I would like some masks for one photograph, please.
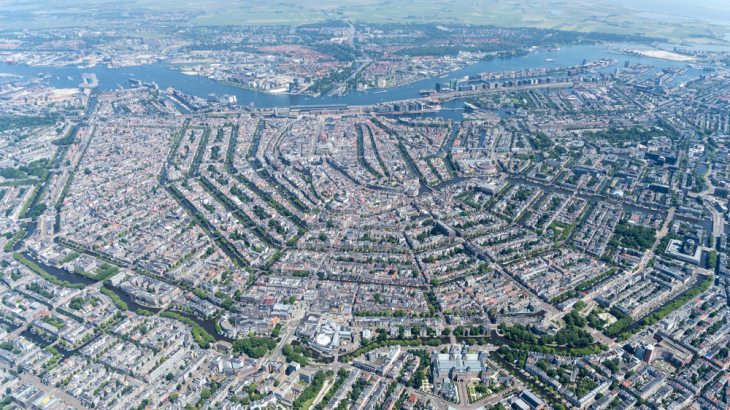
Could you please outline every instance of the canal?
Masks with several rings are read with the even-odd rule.
[[[60,280],[67,281],[73,284],[83,284],[90,287],[98,282],[73,272],[69,272],[60,268],[48,265],[37,259],[30,252],[23,252],[22,255],[31,261],[35,263],[46,272],[51,275],[56,277]],[[217,333],[215,329],[215,319],[202,319],[194,315],[176,311],[175,313],[190,319],[200,326],[210,334],[218,341],[222,340],[229,341],[233,339],[231,339]],[[127,304],[128,310],[136,313],[140,309],[144,309],[154,313],[158,312],[162,309],[145,306],[134,302],[128,295],[117,288],[105,286],[106,288],[111,290],[123,301]],[[35,223],[28,223],[28,235],[31,236],[35,228]],[[19,240],[14,246],[14,250],[17,251],[22,247]]]

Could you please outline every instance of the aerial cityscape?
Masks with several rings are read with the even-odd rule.
[[[0,409],[65,410],[190,409],[401,410],[730,410],[730,5],[717,0],[557,1],[542,4],[518,0],[340,0],[157,2],[0,0]]]

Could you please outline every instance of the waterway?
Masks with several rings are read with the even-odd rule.
[[[552,68],[572,66],[582,63],[583,59],[592,60],[610,57],[618,60],[618,65],[598,70],[607,72],[623,66],[624,60],[633,63],[649,64],[661,68],[685,64],[648,57],[623,55],[604,46],[580,45],[563,47],[558,51],[540,51],[517,57],[499,58],[470,65],[449,74],[444,78],[430,78],[396,88],[388,88],[387,93],[377,92],[382,90],[372,89],[359,92],[351,91],[347,96],[335,96],[323,95],[317,98],[301,95],[280,94],[276,95],[257,92],[220,83],[205,77],[187,75],[171,69],[164,63],[115,69],[100,65],[85,68],[71,67],[39,67],[5,64],[0,66],[0,72],[14,74],[22,76],[21,81],[36,77],[40,74],[52,76],[42,82],[58,88],[77,88],[82,81],[81,73],[95,73],[98,79],[100,92],[122,88],[126,89],[130,88],[128,80],[132,78],[145,82],[155,82],[162,90],[172,86],[184,93],[204,98],[211,93],[235,95],[239,105],[244,106],[254,103],[255,107],[269,108],[279,106],[325,104],[344,104],[355,105],[374,104],[390,101],[420,98],[419,90],[434,89],[437,82],[443,82],[485,72],[497,72],[519,70],[526,68]],[[688,76],[697,76],[701,72],[688,67]],[[457,112],[441,111],[439,116],[451,116]],[[4,78],[0,82],[18,81],[18,78]],[[614,46],[632,47],[632,45],[618,44]],[[679,77],[674,82],[681,82],[683,78]]]
[[[45,348],[53,343],[44,339],[36,333],[32,332],[30,328],[20,333],[21,336],[35,344],[41,348]],[[55,349],[59,352],[59,353],[63,359],[70,357],[75,351],[68,351],[59,347]]]
[[[33,255],[28,252],[22,252],[23,256],[35,263],[45,271],[61,280],[67,281],[74,284],[80,283],[90,287],[98,282],[77,274],[52,266],[46,264],[36,259]],[[180,312],[174,312],[180,315],[188,318],[192,320],[203,328],[217,340],[232,340],[224,336],[217,334],[215,330],[215,319],[203,320],[196,316]],[[145,309],[154,313],[158,313],[161,309],[141,305],[131,300],[129,296],[125,293],[116,288],[110,287],[106,287],[111,290],[123,301],[127,304],[128,310],[136,313],[138,309]],[[28,235],[32,235],[36,227],[36,223],[28,223]],[[15,245],[14,250],[17,251],[22,247],[19,240]]]
[[[333,97],[325,95],[316,98],[298,95],[281,94],[277,95],[265,94],[223,84],[204,77],[186,75],[171,69],[164,63],[118,69],[111,69],[101,65],[89,68],[65,67],[34,67],[23,65],[0,65],[0,72],[20,75],[22,81],[42,75],[52,75],[42,82],[58,88],[77,88],[82,81],[81,73],[93,73],[97,75],[102,92],[121,88],[130,89],[128,79],[133,78],[146,82],[154,82],[164,89],[172,86],[184,93],[204,98],[210,93],[235,95],[240,105],[246,106],[253,102],[256,107],[268,108],[278,106],[323,104],[347,104],[352,105],[373,104],[390,101],[418,98],[420,89],[433,89],[436,83],[486,72],[496,72],[518,70],[526,68],[549,68],[564,67],[579,64],[585,59],[592,60],[609,57],[617,59],[619,64],[597,71],[613,71],[617,67],[622,67],[624,62],[648,64],[661,68],[684,64],[655,58],[624,55],[600,46],[578,45],[565,47],[558,51],[542,51],[518,57],[501,58],[477,63],[451,73],[444,78],[431,78],[400,87],[389,89],[387,93],[375,93],[379,90],[354,91],[345,96]],[[438,117],[460,121],[463,113],[463,99],[447,101],[442,111],[424,114],[410,114],[423,117]],[[73,283],[94,284],[93,280],[39,262],[26,253],[26,257],[34,261],[48,273]],[[202,320],[194,316],[184,315],[197,323],[218,340],[226,339],[215,332],[214,320]],[[135,303],[125,294],[117,289],[112,289],[128,306],[133,311],[142,308],[152,311],[156,310]],[[571,194],[571,192],[560,188],[542,186],[543,189]],[[459,182],[463,178],[456,178],[450,181],[439,184],[439,188]],[[688,76],[700,75],[698,70],[688,68]],[[33,233],[36,224],[29,224],[29,236]],[[2,78],[0,83],[19,80],[12,78]],[[95,98],[90,104],[87,113],[94,108]],[[594,202],[597,197],[580,195]],[[510,116],[506,111],[497,113],[501,116]],[[20,248],[20,244],[16,244],[16,250]],[[679,77],[676,82],[683,81]]]
[[[713,233],[713,220],[709,217],[699,220],[699,219],[687,217],[680,215],[675,214],[673,219],[681,222],[685,222],[703,227],[706,235],[704,239],[704,245],[709,247],[709,235]],[[704,261],[704,257],[702,260]]]

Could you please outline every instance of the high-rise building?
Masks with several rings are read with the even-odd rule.
[[[643,358],[643,362],[650,363],[651,360],[653,356],[654,350],[654,345],[647,345],[645,349]]]

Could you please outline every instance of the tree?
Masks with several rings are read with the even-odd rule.
[[[580,309],[574,309],[563,318],[566,324],[582,328],[586,326],[587,320],[578,313]]]
[[[171,381],[174,377],[174,376],[171,372],[166,375],[166,380]]]
[[[707,265],[708,269],[715,269],[717,261],[717,255],[718,257],[717,251],[713,250],[708,254]]]
[[[201,399],[206,400],[209,398],[210,398],[211,394],[210,390],[206,389],[203,389],[201,393]]]
[[[272,339],[261,338],[257,339],[250,337],[236,340],[233,344],[233,351],[236,353],[243,353],[253,358],[262,358],[269,350],[273,350],[276,346],[276,341]]]
[[[546,334],[547,335],[543,335],[540,340],[540,344],[545,345],[554,343],[554,338],[552,335]]]
[[[449,336],[451,333],[451,329],[448,327],[447,327],[443,329],[442,334],[445,336]]]

